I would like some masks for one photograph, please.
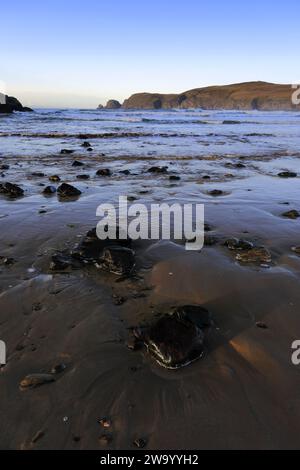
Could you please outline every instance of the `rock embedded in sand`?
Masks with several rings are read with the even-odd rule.
[[[0,265],[4,265],[8,266],[14,264],[15,262],[14,258],[8,257],[0,256]]]
[[[127,234],[122,235],[118,226],[116,226],[116,239],[109,239],[101,240],[97,235],[96,228],[89,230],[82,240],[75,248],[71,253],[72,257],[80,261],[89,262],[98,262],[101,257],[102,257],[104,249],[110,246],[118,246],[130,248],[132,243],[132,239],[128,238]]]
[[[72,259],[66,254],[62,253],[59,253],[52,255],[52,257],[50,265],[50,270],[53,271],[64,271],[67,269],[72,267]]]
[[[0,194],[3,194],[9,197],[14,198],[22,197],[24,194],[24,190],[17,185],[9,182],[5,182],[7,183],[0,184]]]
[[[174,175],[170,175],[169,178],[169,180],[173,181],[177,181],[181,179],[180,176]]]
[[[92,146],[91,145],[88,141],[86,141],[82,143],[81,146],[84,147],[88,148]]]
[[[57,175],[53,175],[49,177],[49,181],[54,182],[59,182],[61,180],[59,176]]]
[[[278,173],[278,176],[284,178],[286,178],[297,177],[297,173],[289,171],[285,171]]]
[[[267,329],[268,327],[266,324],[266,323],[259,321],[257,321],[256,324],[257,327],[263,329]]]
[[[168,167],[166,166],[161,167],[157,166],[153,166],[151,167],[147,170],[148,172],[153,173],[164,174],[168,172]]]
[[[288,218],[292,219],[296,219],[300,217],[300,213],[296,210],[292,210],[282,213],[282,216]]]
[[[211,325],[211,320],[210,313],[204,308],[200,306],[188,306],[177,307],[172,314],[165,314],[150,327],[140,331],[140,336],[147,348],[149,352],[160,365],[169,369],[177,369],[193,362],[202,356],[204,350],[203,346],[204,334],[203,329]]]
[[[242,250],[240,251],[250,250],[254,247],[253,243],[243,239],[231,238],[233,239],[227,239],[224,243],[224,245],[228,247],[231,250]]]
[[[120,173],[123,174],[127,176],[128,175],[130,175],[130,170],[126,169],[124,170],[120,170],[119,174]]]
[[[295,246],[297,247],[292,247],[291,250],[297,254],[300,255],[300,246]]]
[[[63,154],[71,154],[75,152],[75,150],[66,149],[62,149],[60,153]]]
[[[118,275],[123,275],[130,274],[133,270],[135,264],[135,260],[134,251],[129,248],[124,247],[120,246],[112,246],[104,249],[103,254],[99,262],[100,268],[102,269]]]
[[[254,247],[254,248],[242,252],[237,254],[236,257],[237,260],[242,263],[251,263],[258,264],[267,263],[271,263],[272,259],[270,252],[265,248],[263,247]]]
[[[54,186],[48,185],[50,186],[45,187],[43,191],[43,194],[48,195],[52,195],[56,193],[56,188]]]
[[[32,176],[37,177],[43,177],[46,175],[42,172],[34,172],[33,171]]]
[[[99,169],[96,173],[97,176],[111,176],[111,174],[112,174],[110,169],[106,168],[102,169]]]
[[[141,448],[142,448],[146,447],[147,443],[145,439],[141,438],[137,438],[139,439],[135,439],[135,441],[133,443],[136,447]]]
[[[7,164],[2,164],[0,167],[1,170],[7,170],[11,167]]]
[[[224,192],[221,190],[215,189],[210,191],[209,190],[208,194],[215,197],[224,195]]]
[[[76,160],[74,160],[72,164],[73,167],[79,167],[84,166],[84,163],[80,161]]]
[[[80,174],[76,176],[77,179],[84,180],[88,180],[90,177],[90,175],[86,174]]]
[[[66,364],[62,363],[59,363],[52,367],[51,372],[51,374],[59,374],[63,372],[66,368],[67,367]]]
[[[25,377],[20,383],[20,389],[23,390],[33,388],[35,388],[44,384],[54,382],[55,379],[54,379],[53,375],[49,374],[41,373],[37,373],[35,374],[30,374]]]
[[[81,195],[81,191],[75,187],[67,183],[64,183],[60,185],[57,190],[58,195],[63,198],[74,197]]]

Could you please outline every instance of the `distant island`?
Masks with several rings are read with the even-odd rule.
[[[116,100],[109,100],[105,108],[100,105],[99,108],[106,109],[117,109],[122,107],[124,109],[168,109],[177,108],[186,109],[190,108],[238,110],[300,110],[300,107],[292,103],[292,96],[293,90],[291,85],[283,85],[259,81],[220,86],[212,86],[190,90],[179,94],[141,93],[137,93],[132,95],[121,104]]]

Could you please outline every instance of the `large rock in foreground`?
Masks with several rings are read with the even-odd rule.
[[[190,90],[180,94],[136,93],[123,102],[123,107],[127,109],[161,109],[180,108],[225,109],[264,110],[300,110],[300,105],[296,105],[292,103],[292,94],[296,91],[289,85],[282,85],[258,81],[245,83],[221,86],[214,86]]]
[[[20,103],[20,101],[13,97],[8,97],[10,96],[5,95],[4,99],[1,99],[0,100],[0,113],[11,113],[14,111],[26,112],[30,112],[34,111],[31,108],[25,107]],[[3,94],[1,95],[0,93],[0,98],[2,97],[3,98]]]

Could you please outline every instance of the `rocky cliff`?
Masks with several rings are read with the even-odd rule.
[[[20,102],[20,101],[13,97],[8,97],[10,96],[4,95],[6,96],[0,95],[0,113],[13,113],[11,112],[15,111],[28,112],[33,110],[31,109],[23,106]]]
[[[123,107],[127,109],[161,109],[180,108],[225,109],[236,109],[249,110],[253,109],[262,110],[285,110],[300,109],[300,107],[292,103],[292,95],[294,91],[290,85],[282,85],[263,82],[249,82],[245,83],[221,86],[213,86],[202,88],[193,89],[180,94],[136,93],[123,102]]]

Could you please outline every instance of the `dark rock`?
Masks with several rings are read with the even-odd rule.
[[[88,148],[92,146],[91,145],[88,141],[86,141],[82,143],[81,146],[84,147]]]
[[[125,175],[130,175],[130,171],[127,169],[123,170],[120,170],[120,174],[121,173]]]
[[[113,246],[103,249],[103,255],[100,260],[100,265],[101,269],[105,270],[110,272],[121,276],[123,275],[130,274],[133,270],[135,264],[135,260],[134,251],[129,248],[124,247],[120,246]]]
[[[43,194],[48,195],[52,195],[56,193],[56,189],[55,187],[50,185],[51,186],[46,186],[43,191]]]
[[[0,167],[1,170],[7,170],[11,167],[7,164],[2,164]]]
[[[75,187],[69,184],[65,183],[64,183],[60,185],[57,190],[58,195],[63,198],[74,197],[79,196],[81,193],[81,191]]]
[[[212,178],[208,175],[204,175],[203,174],[202,179],[208,180]]]
[[[151,326],[141,331],[140,335],[149,352],[161,366],[171,369],[176,369],[187,365],[199,358],[203,355],[203,344],[204,336],[203,329],[211,325],[211,318],[209,313],[205,308],[198,306],[188,306],[176,307],[172,314],[167,314],[163,316]]]
[[[3,194],[9,197],[14,198],[22,197],[24,195],[24,191],[18,185],[11,183],[7,182],[7,183],[0,184],[0,194]]]
[[[137,447],[140,448],[144,448],[147,444],[146,440],[141,438],[139,438],[135,440],[133,444]]]
[[[296,219],[300,217],[300,213],[296,210],[292,210],[285,212],[281,215],[284,217],[286,217],[292,219]]]
[[[268,327],[264,322],[258,321],[257,320],[256,325],[257,327],[263,329],[267,329]]]
[[[221,190],[215,189],[210,191],[209,190],[208,194],[215,197],[224,195],[224,192]]]
[[[297,247],[292,247],[291,250],[297,254],[300,255],[300,246],[295,246]]]
[[[82,180],[88,180],[90,177],[90,175],[86,174],[79,174],[81,175],[77,175],[76,178]]]
[[[234,238],[230,239],[227,239],[224,243],[224,245],[228,247],[231,250],[241,250],[243,251],[252,249],[254,245],[250,242],[246,240]]]
[[[155,173],[164,174],[168,172],[168,167],[166,166],[161,167],[155,166],[151,167],[147,170],[147,171],[151,173]]]
[[[84,163],[80,161],[76,160],[74,160],[72,164],[73,167],[79,167],[84,166]]]
[[[112,239],[107,239],[103,240],[98,238],[96,228],[89,230],[82,240],[78,245],[72,252],[72,257],[78,260],[91,263],[98,262],[101,257],[102,257],[104,249],[111,246],[121,246],[125,247],[130,248],[132,242],[130,238],[127,237],[127,235],[122,237],[119,227],[117,225],[116,230],[116,240]]]
[[[93,149],[92,147],[88,147],[86,150],[90,152],[94,150]]]
[[[99,169],[96,173],[97,176],[111,176],[111,174],[112,174],[110,169],[106,168],[102,169]]]
[[[48,374],[42,373],[41,374],[38,373],[34,374],[30,374],[25,377],[20,383],[20,386],[21,390],[29,389],[31,388],[35,388],[44,384],[50,383],[55,381],[53,380],[55,380],[52,374]]]
[[[32,176],[37,177],[43,177],[46,175],[42,172],[34,172],[33,171]]]
[[[2,256],[0,256],[0,266],[2,265],[9,266],[15,263],[15,262],[14,258]]]
[[[170,175],[169,178],[171,181],[177,181],[181,179],[180,176],[174,175]]]
[[[71,154],[75,152],[75,150],[67,149],[62,149],[60,153],[63,154]]]
[[[297,173],[289,171],[285,171],[278,173],[278,176],[283,178],[296,177],[297,177]]]
[[[60,363],[52,367],[51,372],[51,374],[59,374],[63,372],[66,368],[67,367],[64,363]]]
[[[54,182],[59,182],[61,180],[59,176],[57,175],[53,175],[49,177],[49,181]]]
[[[72,267],[72,259],[66,254],[62,253],[58,253],[53,255],[52,254],[52,259],[50,265],[50,270],[55,271],[64,271]]]

